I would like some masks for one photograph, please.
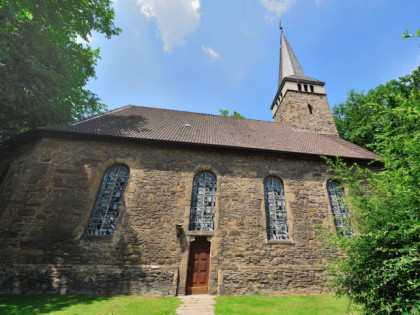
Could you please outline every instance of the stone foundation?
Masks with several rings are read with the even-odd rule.
[[[177,286],[177,273],[178,269],[176,267],[156,266],[132,266],[128,265],[124,266],[100,265],[79,265],[75,266],[65,265],[58,266],[54,265],[36,264],[19,264],[12,267],[4,266],[0,267],[0,293],[13,293],[18,294],[41,293],[48,293],[63,294],[78,293],[100,295],[128,294],[143,295],[175,295]]]
[[[220,294],[240,295],[249,294],[274,294],[278,295],[301,294],[316,294],[329,292],[325,286],[326,276],[325,269],[321,267],[317,268],[312,267],[306,268],[302,266],[297,266],[290,265],[286,266],[267,268],[254,268],[244,267],[238,270],[223,270],[223,282],[219,290]]]

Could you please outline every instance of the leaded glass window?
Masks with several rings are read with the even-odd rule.
[[[284,191],[284,187],[282,182],[279,178],[270,176],[265,179],[264,184],[265,206],[267,226],[267,234],[268,240],[289,239],[288,231],[287,216],[285,206]]]
[[[353,236],[354,234],[352,228],[348,210],[347,206],[344,199],[344,190],[339,182],[334,180],[327,180],[327,187],[328,193],[333,215],[336,228],[339,233],[346,236]]]
[[[200,172],[194,177],[191,207],[189,230],[201,230],[214,231],[214,221],[216,197],[216,178],[211,172]]]
[[[129,174],[129,168],[123,165],[116,165],[107,169],[102,181],[92,212],[85,234],[88,235],[111,235],[114,233],[118,217],[123,204],[123,195],[128,182]]]

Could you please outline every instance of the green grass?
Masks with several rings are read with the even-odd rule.
[[[165,315],[175,314],[177,308],[181,302],[175,297],[147,297],[125,296],[107,296],[71,295],[0,295],[0,314],[15,315],[38,315],[42,314],[73,315]],[[277,314],[286,315],[290,314],[297,315],[337,315],[346,314],[349,300],[336,298],[330,295],[292,296],[274,296],[255,295],[251,296],[216,296],[215,315],[270,315]]]
[[[83,295],[0,295],[0,314],[15,315],[36,315],[41,314],[74,315],[135,315],[164,315],[175,314],[176,308],[180,305],[180,301],[174,297],[147,297],[125,296],[103,297]]]
[[[329,295],[292,296],[275,296],[254,295],[250,296],[220,296],[216,297],[216,302],[215,309],[216,315],[271,315],[275,314],[288,315],[337,315],[346,314],[348,307],[348,300],[343,298],[339,298]],[[358,313],[349,313],[353,315]]]

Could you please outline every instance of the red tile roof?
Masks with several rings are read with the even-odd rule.
[[[363,159],[369,160],[379,158],[375,154],[356,145],[331,135],[295,131],[289,127],[280,123],[247,119],[242,119],[181,111],[129,105],[82,121],[71,124],[44,128],[42,130],[59,131],[81,134],[109,136],[142,140],[165,141],[180,143],[248,149],[330,156],[339,156],[348,158]]]

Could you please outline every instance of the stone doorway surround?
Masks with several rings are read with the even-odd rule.
[[[186,294],[208,294],[208,290],[210,259],[210,253],[211,243],[207,241],[206,237],[196,237],[195,240],[190,243],[190,249],[188,266],[187,275],[187,281]]]
[[[179,277],[177,293],[178,296],[183,296],[187,294],[188,267],[190,252],[190,248],[191,244],[196,238],[205,237],[208,242],[210,242],[209,268],[208,283],[208,294],[214,295],[218,293],[218,259],[216,259],[218,251],[218,237],[216,237],[214,231],[186,231],[184,230],[179,237],[181,247],[182,255],[181,261],[179,269]]]

